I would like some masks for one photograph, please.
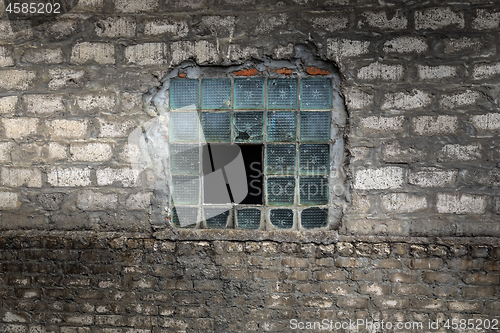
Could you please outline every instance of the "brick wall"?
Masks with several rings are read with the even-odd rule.
[[[321,318],[415,320],[489,317],[498,313],[500,210],[500,194],[498,187],[500,68],[500,7],[497,1],[477,0],[459,1],[288,0],[279,2],[259,0],[81,0],[71,12],[36,27],[22,21],[12,26],[3,14],[0,26],[0,226],[2,230],[0,332],[111,333],[188,332],[288,331],[289,318],[308,320]],[[318,56],[338,65],[349,119],[346,139],[348,199],[338,230],[324,233],[159,230],[152,227],[149,214],[163,204],[154,199],[152,174],[139,175],[130,165],[136,153],[126,140],[133,129],[151,118],[142,102],[173,67],[190,58],[201,65],[236,65],[251,59],[289,59],[296,44],[313,44]]]

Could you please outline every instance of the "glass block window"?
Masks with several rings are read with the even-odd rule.
[[[179,228],[192,228],[258,230],[306,230],[327,228],[329,224],[329,210],[332,206],[331,168],[335,163],[334,145],[340,132],[335,129],[335,120],[340,118],[334,102],[339,96],[335,89],[334,77],[299,76],[295,77],[272,77],[264,75],[260,77],[211,77],[204,75],[201,79],[170,78],[169,104],[170,109],[168,137],[169,145],[169,157],[165,162],[170,171],[171,183],[172,223]]]

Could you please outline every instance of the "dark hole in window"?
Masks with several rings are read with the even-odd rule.
[[[208,144],[203,147],[202,160],[204,180],[204,203],[209,204],[228,204],[234,202],[236,188],[228,172],[232,172],[227,167],[241,152],[246,174],[246,185],[248,194],[244,198],[235,203],[244,204],[252,204],[259,205],[263,203],[263,145],[245,144],[236,145],[234,144]],[[206,177],[210,174],[220,170],[222,171],[222,177],[217,178],[218,183],[214,183]],[[226,184],[218,184],[223,181]]]

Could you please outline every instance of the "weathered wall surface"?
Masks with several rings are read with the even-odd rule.
[[[73,12],[36,27],[20,21],[13,30],[5,17],[0,23],[0,227],[3,231],[0,270],[0,332],[108,333],[289,331],[289,319],[364,319],[414,320],[493,317],[499,313],[499,239],[476,236],[500,236],[499,154],[500,6],[497,1],[313,0],[276,1],[242,0],[143,0],[81,0]],[[152,201],[152,175],[144,174],[139,179],[129,163],[136,153],[127,144],[127,136],[138,124],[151,118],[142,109],[142,97],[173,67],[190,58],[202,65],[230,65],[267,57],[278,59],[290,57],[296,44],[314,44],[319,56],[336,64],[343,78],[342,86],[351,127],[346,136],[351,204],[346,208],[338,232],[291,234],[227,231],[161,231],[154,235],[149,219],[151,210],[162,203]]]

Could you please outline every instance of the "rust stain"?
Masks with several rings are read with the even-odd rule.
[[[278,69],[277,71],[279,74],[290,75],[292,74],[292,70],[284,67],[282,69]]]
[[[186,77],[186,74],[185,73],[181,73],[180,72],[179,77],[184,78]]]
[[[310,75],[327,75],[331,73],[329,71],[320,69],[315,67],[311,67],[307,66],[306,68],[306,72]]]
[[[237,76],[252,76],[257,74],[261,74],[254,68],[250,68],[252,69],[245,69],[238,71],[237,71],[233,73]]]

